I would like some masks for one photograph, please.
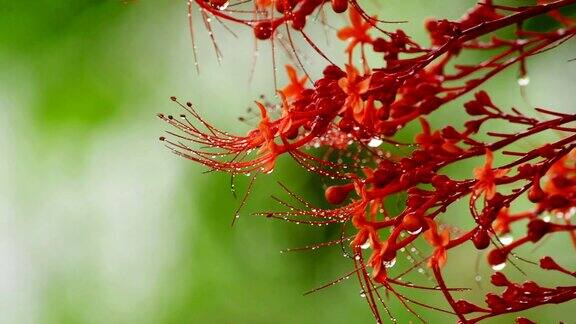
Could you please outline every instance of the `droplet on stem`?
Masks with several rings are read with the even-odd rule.
[[[363,248],[364,250],[370,248],[371,244],[370,239],[368,239],[360,246],[362,250]]]
[[[381,139],[377,138],[371,138],[367,145],[370,147],[378,147],[384,142]]]
[[[383,265],[387,268],[390,268],[394,266],[396,262],[396,258],[394,258],[388,261],[383,261]]]
[[[523,76],[519,78],[518,77],[517,83],[518,81],[518,85],[523,87],[528,85],[530,82],[530,78],[527,76]]]
[[[222,5],[217,6],[218,10],[222,11],[227,9],[227,8],[229,5],[229,1],[226,1],[221,4]]]

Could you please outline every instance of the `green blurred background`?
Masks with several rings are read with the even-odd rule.
[[[202,174],[203,168],[170,154],[156,139],[167,128],[155,116],[156,112],[180,113],[168,97],[172,95],[194,102],[200,111],[217,126],[242,134],[249,128],[236,121],[260,94],[274,96],[269,44],[261,43],[253,82],[248,82],[254,50],[250,32],[235,25],[236,39],[216,23],[215,34],[225,57],[219,67],[206,32],[196,19],[201,75],[195,73],[186,21],[186,1],[96,1],[64,0],[0,1],[0,323],[374,323],[354,279],[307,297],[301,294],[349,271],[352,265],[337,248],[292,254],[279,254],[281,249],[338,238],[338,228],[318,229],[248,216],[251,210],[279,210],[268,197],[272,193],[282,195],[274,181],[280,181],[322,207],[322,182],[299,169],[288,160],[282,160],[273,175],[258,181],[248,205],[234,229],[229,224],[238,202],[230,192],[230,177],[220,174]],[[498,104],[525,108],[533,104],[573,112],[576,64],[566,62],[575,57],[576,47],[573,41],[556,50],[533,59],[529,65],[531,81],[525,100],[520,94],[513,68],[486,85]],[[475,1],[454,0],[448,1],[405,0],[368,3],[384,19],[409,19],[401,28],[423,41],[422,19],[429,16],[457,17]],[[472,286],[478,301],[488,287],[486,266],[480,266],[480,287],[474,282],[476,254],[466,249],[451,254],[446,271],[450,284]],[[527,313],[530,318],[549,324],[563,318],[574,324],[574,302],[556,307],[548,306]],[[537,253],[554,252],[567,267],[576,265],[567,237],[550,239]],[[319,45],[342,62],[342,44],[335,44],[334,30],[326,29],[330,41],[326,43],[323,29],[310,28]],[[324,63],[299,40],[300,52],[312,76],[318,76]],[[562,277],[544,275],[532,267],[523,265],[530,277],[546,284],[562,284]],[[462,225],[468,224],[464,201],[446,215]],[[469,176],[475,160],[446,171],[453,177]],[[451,323],[445,316],[418,309],[431,323]],[[463,117],[446,111],[433,115],[434,120],[447,119],[459,125]],[[416,299],[441,304],[441,295],[416,293]],[[286,54],[278,50],[281,82]],[[392,298],[390,305],[395,314],[406,313]],[[343,26],[343,17],[330,17],[330,25]],[[411,127],[401,135],[409,139],[419,127]],[[427,275],[415,274],[412,280],[427,283]],[[508,274],[520,280],[524,278],[509,266]],[[248,178],[237,180],[240,191],[245,188]],[[493,322],[511,323],[513,315]],[[414,318],[398,316],[400,324]],[[471,54],[464,59],[480,59]]]

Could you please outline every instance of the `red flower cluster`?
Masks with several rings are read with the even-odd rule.
[[[532,56],[552,49],[576,35],[576,21],[563,13],[563,9],[576,4],[576,0],[541,0],[532,6],[517,7],[497,5],[488,0],[478,3],[458,20],[432,19],[424,24],[430,35],[430,46],[416,44],[403,30],[389,31],[382,27],[384,22],[366,13],[355,0],[281,0],[229,3],[225,0],[194,0],[188,8],[199,7],[206,26],[210,29],[208,17],[248,26],[254,30],[255,39],[276,42],[288,39],[286,46],[293,47],[291,33],[299,33],[318,54],[329,60],[304,31],[306,24],[329,2],[336,13],[348,13],[350,24],[337,32],[338,39],[347,41],[347,62],[341,67],[329,62],[320,78],[307,88],[308,76],[298,77],[296,67],[286,66],[290,83],[280,91],[281,111],[257,102],[261,117],[258,125],[245,136],[233,135],[215,128],[201,117],[190,103],[182,104],[174,98],[188,114],[177,118],[160,114],[162,119],[180,131],[162,139],[174,153],[216,170],[237,174],[271,173],[279,155],[289,155],[306,170],[335,183],[325,189],[325,198],[334,208],[317,209],[289,191],[304,207],[300,208],[282,201],[289,211],[260,213],[267,217],[320,226],[335,224],[354,228],[353,235],[319,244],[312,248],[349,243],[349,256],[367,303],[378,322],[382,323],[382,309],[391,320],[395,320],[382,296],[383,290],[397,298],[410,313],[423,320],[412,306],[417,305],[451,314],[462,323],[474,323],[484,319],[548,304],[566,302],[576,298],[576,286],[545,288],[532,281],[512,283],[499,271],[516,261],[539,265],[517,255],[514,251],[525,244],[534,244],[553,234],[570,235],[576,248],[576,226],[571,223],[576,210],[576,114],[537,108],[538,119],[514,109],[507,111],[492,102],[489,95],[477,88],[508,67],[519,66],[521,87],[529,84],[525,61]],[[470,242],[478,250],[488,250],[487,263],[495,270],[491,281],[494,286],[506,288],[502,294],[487,293],[484,306],[465,299],[456,300],[454,295],[463,293],[466,289],[448,287],[441,268],[450,261],[450,252]],[[459,113],[468,118],[462,126],[446,124],[434,131],[426,116],[469,93],[474,95]],[[399,291],[398,287],[441,291],[451,309],[419,302]],[[471,171],[468,179],[454,179],[443,172],[444,168],[475,157],[485,159],[485,164]],[[409,259],[414,264],[399,275],[391,275],[398,254],[407,251],[421,251],[413,245],[421,236],[428,244],[432,253],[410,254]],[[508,151],[509,145],[544,132],[555,132],[557,139],[523,152]],[[400,279],[426,262],[437,287],[413,285]],[[470,225],[465,230],[450,223],[451,219],[466,216],[449,214],[448,208],[460,199],[469,199]],[[419,122],[422,130],[411,143],[401,143],[394,139],[397,132],[413,122]],[[575,278],[576,273],[560,265],[549,255],[540,260],[539,268]],[[454,63],[461,52],[484,51],[490,55],[485,61],[468,64]],[[541,15],[555,21],[546,31],[527,30],[523,23]],[[486,123],[503,121],[522,130],[510,133],[486,131]],[[394,216],[385,205],[392,198],[403,198],[403,210]],[[513,213],[520,197],[525,197],[534,204],[530,210]],[[508,38],[493,33],[508,26],[516,29],[514,35]],[[366,49],[382,55],[382,60],[375,64],[366,58]],[[511,161],[495,167],[493,156],[497,152]],[[528,319],[519,317],[517,323],[533,323]],[[507,235],[515,231],[516,240]],[[389,152],[381,147],[390,144]],[[305,69],[296,55],[300,68]]]

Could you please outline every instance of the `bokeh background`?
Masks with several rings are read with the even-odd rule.
[[[229,225],[238,202],[230,192],[230,177],[220,174],[202,174],[203,168],[170,154],[157,139],[167,127],[154,116],[156,112],[179,113],[177,107],[167,99],[172,95],[194,102],[200,111],[217,126],[243,134],[249,127],[237,121],[261,94],[273,99],[274,89],[269,44],[260,43],[252,81],[248,81],[255,51],[250,31],[233,25],[237,38],[215,23],[216,37],[224,58],[219,66],[211,44],[198,19],[196,23],[201,74],[195,72],[186,20],[186,1],[58,0],[0,1],[0,323],[370,323],[374,322],[354,279],[306,297],[302,294],[349,271],[352,265],[337,248],[292,254],[279,254],[282,249],[338,238],[338,229],[311,228],[249,216],[251,210],[277,210],[268,195],[283,195],[275,181],[280,181],[322,207],[322,182],[284,158],[271,176],[259,179],[239,222],[233,228]],[[510,69],[484,86],[501,106],[525,108],[536,105],[574,112],[576,80],[575,45],[573,41],[529,61],[531,82],[523,98],[516,82],[517,70]],[[446,1],[407,0],[371,2],[367,4],[384,19],[409,19],[409,24],[397,25],[419,40],[425,40],[422,21],[427,16],[457,17],[475,1],[454,0]],[[477,254],[465,249],[451,254],[446,272],[451,284],[473,287],[478,301],[487,288],[489,271],[483,264],[476,273]],[[576,266],[568,237],[557,237],[535,251],[530,247],[523,251],[530,256],[552,252],[567,266]],[[574,302],[559,306],[548,306],[526,313],[529,317],[543,323],[574,320]],[[343,63],[342,44],[337,44],[332,27],[309,29],[321,47]],[[299,39],[297,45],[311,75],[318,76],[324,63]],[[521,266],[531,278],[546,284],[563,284],[562,278],[543,274],[525,263]],[[468,223],[464,202],[443,216],[458,224]],[[479,161],[470,161],[446,172],[455,177],[466,177]],[[433,120],[451,120],[458,126],[463,117],[446,110],[433,116]],[[442,301],[439,294],[429,292],[412,295],[431,304]],[[432,323],[452,322],[442,315],[418,309]],[[279,83],[285,80],[282,68],[287,56],[278,48]],[[329,16],[330,26],[343,26],[345,18]],[[396,314],[405,313],[392,297],[389,305]],[[418,128],[411,126],[400,135],[409,139]],[[426,283],[428,276],[416,272],[412,280]],[[523,276],[509,266],[507,274],[522,281]],[[241,193],[248,178],[236,180]],[[398,315],[400,323],[407,323],[414,318]],[[514,315],[491,322],[510,323]],[[469,55],[463,60],[478,60],[479,56]]]

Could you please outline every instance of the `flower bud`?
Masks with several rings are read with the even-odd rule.
[[[328,187],[325,191],[325,197],[327,201],[331,204],[335,204],[336,205],[342,203],[348,196],[350,192],[353,188],[353,185],[349,184],[345,185],[336,185]]]
[[[411,233],[415,233],[420,232],[423,226],[422,215],[418,213],[414,212],[410,212],[403,217],[402,221],[402,225],[404,229]]]
[[[492,266],[494,266],[502,264],[506,262],[507,258],[509,252],[507,250],[498,248],[493,250],[488,254],[487,260],[488,258],[488,263]]]
[[[260,40],[265,40],[270,39],[274,30],[271,22],[269,21],[260,21],[253,26],[253,29],[255,37]]]
[[[476,232],[472,238],[472,241],[474,245],[478,250],[482,250],[487,248],[490,244],[491,243],[490,238],[488,231],[479,229]]]

